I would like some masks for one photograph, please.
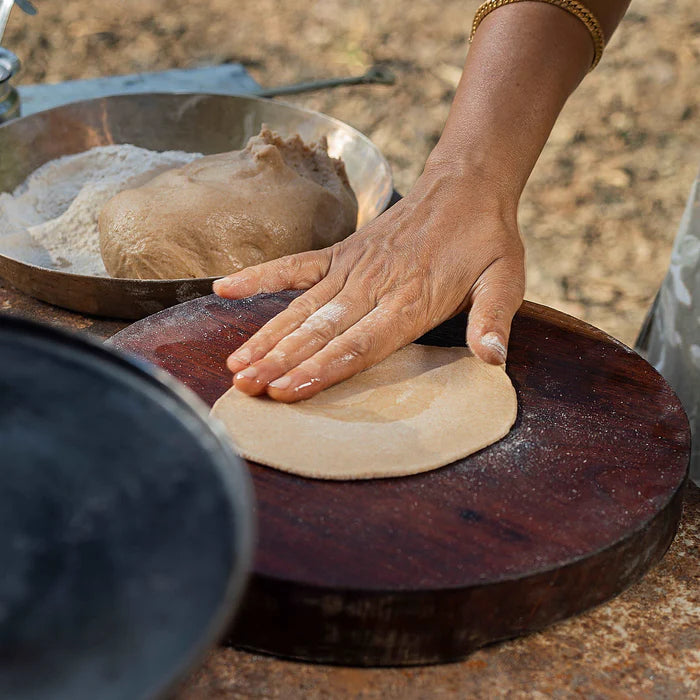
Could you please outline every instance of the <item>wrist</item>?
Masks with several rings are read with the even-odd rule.
[[[515,218],[517,210],[521,189],[518,181],[510,176],[511,169],[505,166],[501,167],[493,159],[488,160],[477,157],[470,158],[469,155],[455,157],[455,148],[448,152],[437,146],[430,155],[420,179],[433,187],[437,187],[453,196],[466,197],[479,209],[496,213],[505,218]]]

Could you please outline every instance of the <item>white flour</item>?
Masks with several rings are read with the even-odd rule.
[[[106,202],[119,191],[141,185],[162,171],[183,165],[202,155],[178,151],[156,152],[130,145],[112,145],[93,148],[85,152],[52,160],[37,169],[12,194],[0,192],[0,253],[34,264],[78,274],[107,276],[101,257],[97,224],[99,213]]]

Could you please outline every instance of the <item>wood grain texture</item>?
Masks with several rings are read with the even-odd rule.
[[[513,430],[504,440],[466,459],[423,475],[378,481],[332,482],[309,480],[250,463],[256,491],[259,538],[252,582],[230,639],[240,646],[313,661],[367,665],[426,663],[460,658],[483,644],[540,628],[613,597],[641,575],[664,554],[677,528],[689,454],[689,427],[679,402],[664,380],[638,355],[595,328],[553,310],[525,302],[514,322],[507,369],[518,394],[519,414]],[[296,293],[286,292],[232,303],[210,296],[171,308],[131,326],[112,338],[113,346],[139,355],[167,369],[211,405],[231,384],[224,359],[263,323],[284,308]],[[439,345],[458,345],[464,342],[464,317],[445,323],[421,341]]]

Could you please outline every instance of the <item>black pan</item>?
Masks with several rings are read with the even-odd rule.
[[[247,472],[218,432],[208,423],[206,409],[194,395],[157,370],[78,337],[27,321],[0,316],[0,627],[0,698],[62,700],[162,697],[221,635],[242,593],[250,563],[252,547],[252,494]]]

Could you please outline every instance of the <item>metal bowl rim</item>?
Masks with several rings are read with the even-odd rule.
[[[393,191],[393,176],[390,164],[375,144],[364,134],[354,127],[341,120],[321,112],[298,106],[286,101],[240,94],[224,95],[226,94],[181,92],[174,93],[164,92],[150,92],[146,93],[118,94],[73,102],[15,119],[0,125],[1,130],[21,120],[29,120],[67,107],[135,97],[168,97],[240,99],[263,103],[273,103],[329,121],[342,129],[351,131],[376,152],[388,175],[389,187],[379,207],[381,211],[385,210],[391,199]],[[161,285],[190,283],[195,282],[203,283],[208,281],[212,283],[221,277],[198,277],[157,279],[129,278],[72,273],[38,265],[0,253],[0,257],[15,262],[42,273],[51,273],[69,278],[118,281],[134,284],[144,283]]]

